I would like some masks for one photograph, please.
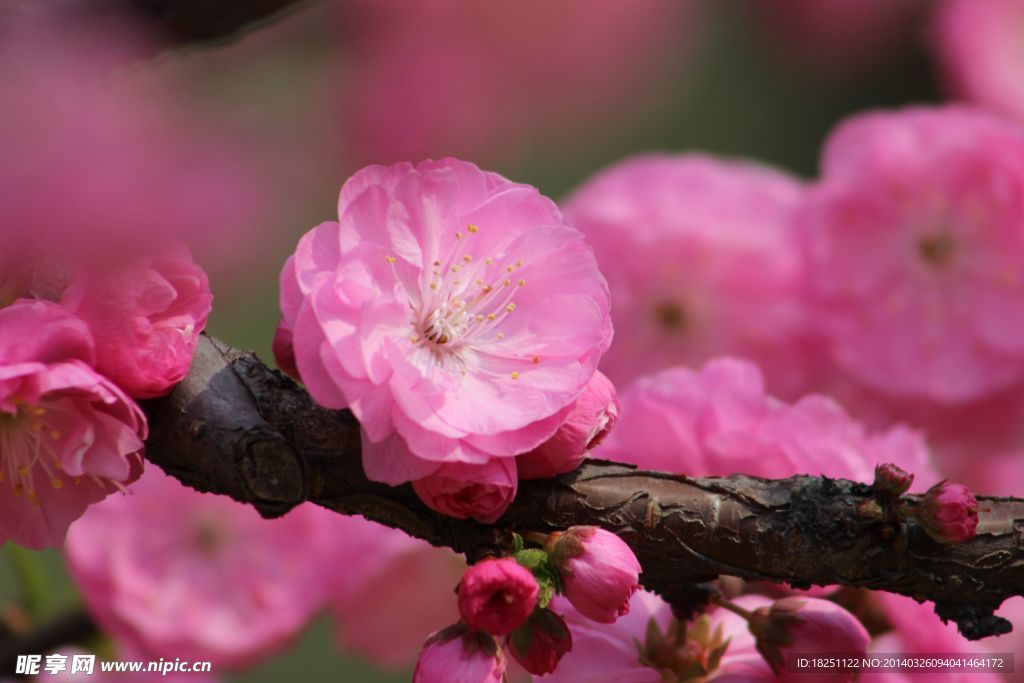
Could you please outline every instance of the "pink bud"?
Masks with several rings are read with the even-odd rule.
[[[918,518],[925,529],[935,540],[945,543],[958,543],[974,537],[977,532],[978,520],[978,501],[969,488],[962,484],[943,481],[928,490],[922,500],[918,512]]]
[[[519,478],[524,479],[546,478],[570,471],[576,468],[592,448],[596,447],[611,430],[618,416],[619,405],[614,384],[601,372],[595,372],[583,393],[572,406],[563,424],[550,439],[533,450],[518,457]]]
[[[915,476],[892,463],[884,463],[876,466],[873,488],[880,497],[896,499],[909,489]]]
[[[464,625],[458,624],[435,633],[427,640],[420,654],[413,676],[413,683],[501,683],[505,672],[505,661],[496,641],[490,634],[468,630]]]
[[[618,617],[629,613],[629,599],[639,587],[638,579],[641,567],[637,559],[627,544],[614,534],[596,527],[572,527],[561,534],[553,534],[549,542],[551,557],[560,574],[565,596],[580,613],[593,620],[604,623],[614,623]]]
[[[272,351],[277,365],[280,370],[286,374],[296,379],[299,379],[299,373],[296,364],[293,342],[293,334],[292,330],[288,328],[282,320],[278,325],[276,329],[272,344]]]
[[[489,633],[496,636],[506,636],[525,622],[536,605],[539,586],[532,573],[512,558],[484,560],[468,568],[459,586],[458,593],[458,605],[462,617],[471,628]]]
[[[870,636],[864,627],[852,614],[833,602],[817,598],[789,597],[777,601],[770,606],[755,610],[749,621],[749,628],[756,638],[756,647],[781,680],[800,680],[795,672],[787,671],[786,655],[825,654],[857,656],[865,654],[870,641]],[[829,677],[820,677],[820,680],[850,680],[850,673],[843,671]]]
[[[457,462],[444,464],[431,475],[413,482],[414,490],[423,502],[434,510],[459,519],[473,518],[482,523],[492,523],[500,517],[514,498],[517,487],[516,464],[514,458],[494,458],[481,465]]]
[[[562,617],[548,609],[540,609],[535,611],[528,621],[512,633],[506,642],[509,651],[519,664],[528,672],[537,676],[542,676],[554,671],[563,655],[572,650],[572,636],[568,626]]]

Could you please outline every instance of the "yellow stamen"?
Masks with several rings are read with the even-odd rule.
[[[396,262],[396,258],[392,256],[388,255],[390,256],[386,256],[386,260],[388,264],[393,264]]]
[[[525,279],[520,278],[518,281],[518,285],[521,286],[525,285]]]
[[[64,486],[63,480],[58,477],[54,477],[51,481],[51,485],[52,485],[54,489],[60,489]]]
[[[468,225],[467,226],[467,230],[471,233],[477,233],[479,229],[476,225],[470,224]]]
[[[517,380],[519,378],[519,374],[517,371],[513,371],[511,374],[511,376],[513,380]]]
[[[539,364],[539,358],[540,357],[534,356],[532,360],[533,364]]]

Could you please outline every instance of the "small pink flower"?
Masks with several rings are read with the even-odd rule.
[[[506,646],[513,657],[527,672],[536,676],[541,676],[553,672],[564,655],[572,650],[572,636],[568,626],[563,618],[549,609],[537,609],[524,624],[513,632],[506,641]]]
[[[364,429],[364,466],[369,477],[392,485],[427,476],[443,463],[479,466],[533,449],[556,432],[565,409],[582,394],[611,338],[608,288],[583,237],[568,225],[553,203],[528,186],[516,184],[464,162],[449,159],[417,165],[372,166],[356,174],[341,189],[338,223],[324,223],[306,235],[281,274],[282,328],[292,331],[296,366],[311,395],[323,406],[352,409]],[[512,472],[506,466],[494,467],[506,492]]]
[[[479,631],[471,631],[462,625],[455,625],[431,635],[424,645],[413,675],[413,683],[502,683],[506,668],[503,654],[493,636]]]
[[[137,479],[142,471],[141,455],[147,432],[146,420],[136,404],[90,366],[94,359],[93,343],[87,325],[57,305],[41,301],[22,300],[0,310],[0,441],[3,445],[0,466],[0,542],[8,540],[30,548],[60,547],[69,525],[84,513],[87,507]]]
[[[789,597],[778,600],[769,607],[760,607],[753,612],[749,627],[756,638],[758,651],[763,655],[782,680],[801,680],[800,672],[791,668],[786,655],[804,655],[829,654],[854,657],[865,654],[870,643],[870,636],[862,624],[850,613],[835,603],[822,599],[806,597]],[[831,681],[851,681],[852,673],[845,671],[831,674],[818,674],[817,679]]]
[[[629,546],[616,535],[597,527],[571,527],[563,533],[553,535],[549,542],[551,557],[560,573],[565,596],[581,613],[596,621],[610,624],[629,611],[629,600],[639,587],[639,574],[642,568]]]
[[[1024,163],[1024,129],[982,112],[956,106],[871,113],[856,117],[840,125],[830,137],[823,156],[823,176],[811,192],[801,217],[810,269],[810,287],[820,329],[831,343],[833,358],[848,376],[882,393],[943,403],[960,403],[989,395],[1024,379],[1024,249]]]
[[[265,520],[251,507],[222,496],[200,493],[151,467],[126,496],[113,497],[94,507],[70,530],[65,548],[69,568],[93,617],[104,630],[151,658],[207,660],[213,662],[214,670],[247,666],[287,646],[325,602],[328,578],[319,549],[326,543],[324,517],[334,514],[307,504],[279,519]]]
[[[603,457],[635,464],[643,468],[698,476],[726,476],[736,472],[773,479],[807,473],[870,482],[876,462],[892,462],[916,474],[918,482],[926,486],[938,480],[921,434],[899,426],[871,435],[833,400],[823,396],[810,395],[790,405],[766,395],[760,371],[753,364],[733,359],[718,359],[697,370],[675,368],[636,381],[621,394],[622,412],[615,429],[602,446]]]
[[[944,481],[929,489],[920,502],[917,517],[928,533],[938,541],[946,543],[956,543],[968,540],[976,535],[979,520],[978,511],[978,501],[970,489],[962,484]]]
[[[955,95],[987,108],[1024,120],[1024,84],[1019,76],[1024,65],[1024,52],[1020,49],[1024,41],[1024,5],[1017,0],[945,0],[937,4],[932,34],[935,48],[946,82]]]
[[[618,417],[619,405],[614,385],[604,374],[596,371],[584,392],[571,407],[565,420],[554,435],[540,446],[517,457],[518,476],[522,479],[545,478],[571,471],[577,467],[594,447],[600,444],[612,429]]]
[[[483,523],[493,523],[503,514],[514,498],[517,488],[516,464],[513,458],[494,458],[482,464],[468,464],[459,462],[443,464],[427,477],[413,481],[413,488],[422,501],[434,510],[459,519],[473,518]]]
[[[79,273],[63,293],[60,303],[88,323],[96,340],[98,369],[134,398],[151,398],[165,394],[187,375],[199,336],[205,326],[213,302],[206,274],[194,262],[185,244],[175,243],[157,250],[158,256],[132,264]]]
[[[462,617],[471,628],[489,633],[495,636],[506,636],[521,625],[529,616],[536,605],[539,587],[532,573],[512,558],[484,560],[471,566],[464,575],[458,589],[458,605]]]
[[[804,301],[805,268],[794,219],[805,195],[805,185],[790,175],[754,163],[719,159],[698,155],[650,155],[633,158],[607,168],[577,190],[565,203],[565,214],[587,238],[610,285],[613,299],[612,317],[619,336],[601,362],[601,370],[620,386],[638,376],[679,364],[698,365],[718,355],[738,355],[760,363],[773,390],[791,396],[805,391],[816,370],[817,350],[810,347]]]

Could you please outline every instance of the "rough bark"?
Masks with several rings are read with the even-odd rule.
[[[494,526],[445,517],[422,505],[409,485],[393,488],[366,479],[361,466],[359,424],[349,412],[320,409],[302,388],[252,355],[204,337],[188,378],[168,397],[145,404],[152,428],[147,457],[189,486],[251,504],[267,517],[278,516],[307,500],[344,514],[357,514],[475,558],[507,550],[513,532],[547,532],[575,525],[597,525],[620,534],[633,548],[643,566],[643,585],[665,597],[681,616],[698,611],[710,596],[709,582],[722,575],[805,586],[833,584],[883,590],[935,602],[937,615],[956,622],[964,636],[974,639],[1010,631],[1010,624],[992,613],[1007,597],[1024,594],[1024,499],[981,497],[981,521],[977,538],[953,546],[936,543],[913,521],[896,525],[858,511],[858,505],[872,496],[867,484],[805,475],[772,481],[740,475],[718,478],[697,478],[643,471],[610,462],[588,461],[576,471],[554,479],[522,482],[515,502]]]

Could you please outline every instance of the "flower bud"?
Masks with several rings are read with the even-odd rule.
[[[563,655],[572,650],[572,637],[568,626],[561,616],[548,609],[536,609],[527,622],[511,633],[506,642],[509,652],[526,671],[536,676],[542,676],[554,671]]]
[[[606,376],[599,372],[595,372],[583,393],[574,403],[562,425],[552,437],[533,450],[518,456],[517,461],[520,479],[546,478],[570,471],[576,468],[592,448],[596,447],[611,430],[618,416],[619,405],[614,385]]]
[[[909,490],[915,476],[892,463],[885,463],[876,465],[874,482],[872,486],[877,495],[882,498],[891,499],[897,498]]]
[[[921,502],[918,511],[918,518],[924,528],[935,540],[945,543],[958,543],[974,537],[977,532],[978,520],[978,501],[966,485],[944,481],[928,489]]]
[[[465,625],[458,624],[439,631],[428,638],[420,654],[413,676],[413,683],[501,683],[505,672],[505,661],[496,641],[491,635],[478,631],[469,630]]]
[[[870,641],[870,636],[864,627],[852,614],[833,602],[817,598],[789,597],[777,601],[769,607],[762,607],[754,611],[749,621],[749,628],[756,638],[756,647],[782,681],[788,680],[791,674],[798,681],[797,672],[787,670],[786,654],[840,654],[854,656],[865,654]],[[850,672],[836,672],[836,675],[821,680],[850,680]]]
[[[563,533],[552,534],[549,544],[551,558],[560,575],[565,596],[581,614],[593,620],[604,623],[614,623],[618,617],[629,613],[629,599],[639,587],[638,579],[641,567],[629,546],[616,535],[596,527],[572,527]]]
[[[536,605],[539,588],[537,581],[530,571],[511,558],[484,560],[468,568],[459,586],[458,593],[458,605],[462,617],[471,628],[489,633],[496,636],[506,636],[525,622]]]

